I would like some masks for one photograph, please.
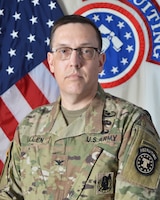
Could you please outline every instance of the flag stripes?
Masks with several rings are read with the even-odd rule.
[[[25,116],[35,108],[41,105],[53,102],[58,97],[59,93],[58,86],[53,75],[51,73],[48,68],[48,65],[46,61],[41,63],[21,79],[7,91],[1,95],[0,100],[0,111],[1,109],[0,116],[1,120],[0,121],[0,135],[1,141],[0,150],[0,169],[3,164],[5,160],[6,151],[8,148],[11,140],[13,139],[15,130],[17,126]]]

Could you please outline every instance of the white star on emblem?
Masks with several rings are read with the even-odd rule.
[[[99,15],[95,15],[94,13],[93,20],[96,22],[100,20],[99,18]]]
[[[14,67],[7,66],[9,67],[5,70],[9,73],[7,74],[10,75],[12,73],[14,73]]]
[[[21,13],[14,12],[16,13],[12,16],[15,18],[15,21],[22,18],[20,18]]]
[[[122,58],[121,63],[124,65],[128,63],[127,58]]]
[[[133,51],[133,45],[127,45],[126,51],[127,50],[129,52]]]
[[[122,28],[124,27],[124,22],[119,22],[117,26],[121,29]]]
[[[34,41],[35,41],[35,35],[30,34],[28,38],[27,38],[30,42],[30,43]]]
[[[32,22],[32,25],[39,22],[37,22],[37,17],[31,16],[33,17],[29,20]]]
[[[56,2],[54,2],[50,1],[50,5],[49,3],[48,5],[52,11],[53,8],[56,8]]]
[[[27,60],[33,59],[33,53],[27,52],[28,53],[24,56],[27,57]]]
[[[113,19],[111,15],[109,15],[111,16],[107,15],[106,20],[109,24],[112,20],[113,22]]]
[[[13,30],[11,34],[9,35],[11,35],[13,39],[18,38],[18,31]]]
[[[54,21],[53,21],[49,19],[47,23],[46,23],[50,29],[54,24]]]
[[[154,57],[157,59],[159,58],[159,53],[154,53],[153,56]]]
[[[10,49],[8,52],[8,54],[11,56],[9,57],[16,56],[16,53],[15,52],[17,51],[11,48]]]
[[[131,33],[131,32],[128,33],[127,31],[124,36],[127,40],[130,38],[132,38]]]
[[[116,74],[118,71],[118,67],[114,67],[113,65],[111,72],[113,72],[113,74]]]
[[[100,73],[99,72],[100,77],[103,77],[105,74],[105,70],[101,70],[103,71]]]

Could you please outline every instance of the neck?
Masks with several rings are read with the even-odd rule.
[[[91,102],[95,96],[96,94],[96,90],[94,93],[90,94],[90,95],[85,97],[82,95],[69,95],[71,94],[67,95],[61,94],[61,102],[63,107],[68,110],[78,110],[82,109],[91,103]]]

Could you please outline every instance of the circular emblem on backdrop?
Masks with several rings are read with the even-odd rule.
[[[99,81],[103,88],[111,88],[123,83],[133,76],[139,67],[143,59],[145,46],[144,43],[144,35],[139,23],[133,15],[124,8],[114,4],[108,3],[95,3],[84,6],[74,13],[82,15],[92,20],[96,24],[100,31],[102,36],[103,45],[102,49],[106,56],[106,60],[103,71],[99,75]]]
[[[155,167],[156,160],[158,159],[157,156],[156,152],[151,149],[152,148],[145,147],[141,147],[139,150],[139,152],[136,158],[135,163],[136,168],[138,171],[139,172],[144,175],[149,175],[153,174]]]

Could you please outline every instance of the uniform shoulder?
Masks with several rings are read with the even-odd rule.
[[[17,128],[22,135],[27,133],[28,132],[34,132],[34,134],[35,134],[42,131],[39,130],[43,130],[47,124],[48,123],[51,121],[52,111],[56,105],[56,102],[51,104],[45,105],[38,107],[29,113],[18,126]]]

